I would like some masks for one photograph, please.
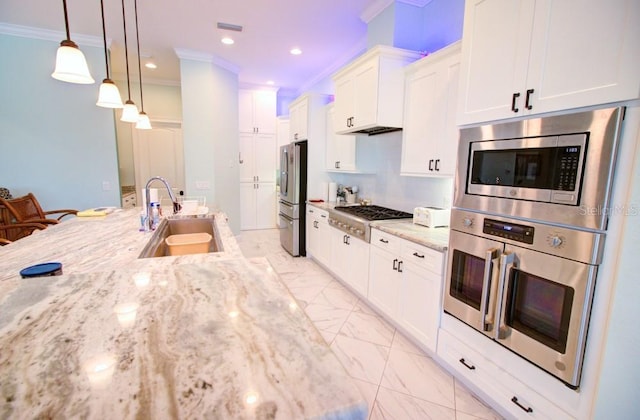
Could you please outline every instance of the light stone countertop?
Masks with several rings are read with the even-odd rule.
[[[222,213],[214,214],[225,252],[174,257],[136,259],[152,234],[139,232],[138,210],[126,210],[98,219],[73,218],[0,249],[0,418],[282,418],[367,418],[367,403],[323,339],[264,258],[248,260],[243,257]],[[20,279],[19,269],[49,260],[63,262],[62,276]]]
[[[396,220],[376,221],[371,223],[372,227],[422,245],[440,252],[446,252],[448,249],[449,235],[449,228],[445,227],[431,228],[419,225],[413,223],[411,219],[405,220]]]

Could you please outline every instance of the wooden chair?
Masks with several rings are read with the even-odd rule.
[[[46,225],[57,224],[65,216],[77,214],[77,210],[69,209],[65,209],[44,211],[35,196],[31,193],[24,196],[10,199],[0,198],[0,205],[4,206],[8,212],[10,216],[4,220],[4,224],[33,222]],[[48,215],[61,214],[56,218],[47,218]]]

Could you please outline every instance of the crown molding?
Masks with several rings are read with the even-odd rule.
[[[434,0],[375,0],[370,6],[366,8],[360,16],[361,20],[368,24],[377,16],[388,7],[394,3],[402,3],[418,7],[424,7],[428,4]]]
[[[66,39],[66,32],[53,30],[31,27],[11,24],[0,22],[0,34],[9,35],[19,37],[51,41],[59,43],[61,40]],[[103,47],[103,39],[100,37],[93,36],[74,33],[71,33],[71,38],[76,44],[91,47]],[[109,45],[111,44],[111,40],[107,39]]]
[[[211,63],[237,74],[239,73],[240,69],[238,66],[211,53],[206,53],[198,51],[177,48],[173,49],[180,60],[188,60],[204,62]]]

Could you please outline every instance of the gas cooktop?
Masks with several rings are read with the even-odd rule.
[[[380,220],[396,219],[413,218],[412,214],[405,212],[374,205],[369,205],[367,206],[338,206],[333,209],[335,210],[348,213],[349,214],[369,221]]]

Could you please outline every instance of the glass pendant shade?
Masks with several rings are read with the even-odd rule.
[[[137,107],[131,100],[127,100],[124,105],[122,115],[120,120],[124,122],[137,123],[139,114]]]
[[[80,84],[93,84],[95,81],[90,74],[86,60],[84,55],[74,42],[67,40],[63,40],[57,50],[55,71],[51,74],[53,78],[66,82]]]
[[[152,127],[150,123],[150,119],[144,111],[141,111],[139,114],[137,123],[136,124],[136,129],[151,129]]]
[[[98,101],[97,101],[96,105],[107,108],[123,108],[124,106],[122,102],[120,93],[118,88],[112,80],[108,79],[104,79],[101,85],[100,85]]]

